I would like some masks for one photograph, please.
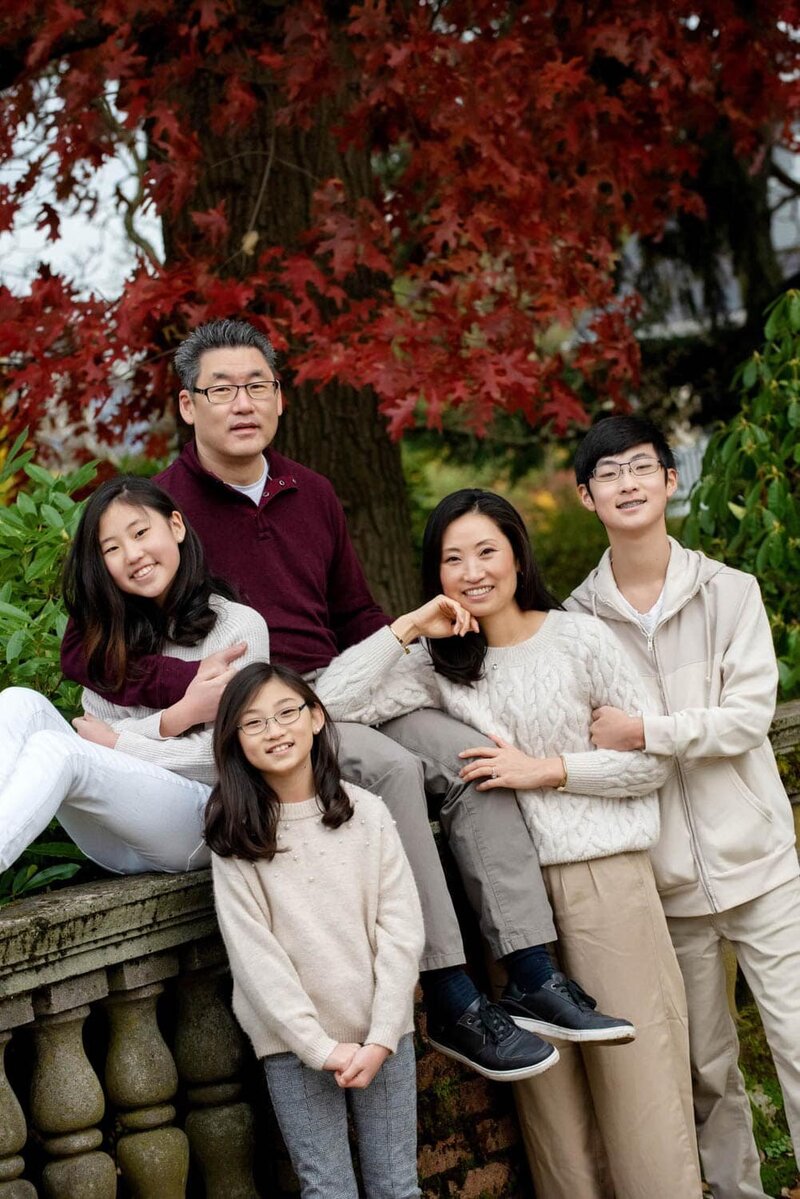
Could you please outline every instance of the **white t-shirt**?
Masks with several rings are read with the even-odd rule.
[[[256,506],[258,506],[269,477],[268,464],[265,457],[263,471],[259,479],[254,483],[246,485],[241,485],[229,484],[236,490],[249,497]]]
[[[617,587],[617,593],[622,606],[641,626],[648,637],[652,635],[662,614],[664,594],[663,589],[652,607],[645,613],[639,612],[625,597]]]

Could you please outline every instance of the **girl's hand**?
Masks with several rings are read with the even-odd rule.
[[[627,713],[612,706],[601,706],[593,711],[590,729],[591,739],[596,748],[623,751],[641,750],[645,748],[643,720],[641,716]]]
[[[112,727],[105,722],[85,712],[82,716],[74,718],[72,724],[79,736],[88,741],[114,749],[117,743],[119,735]]]
[[[347,1068],[343,1070],[337,1070],[335,1074],[336,1081],[340,1087],[364,1089],[369,1085],[390,1053],[389,1049],[377,1044],[366,1044],[358,1049]]]
[[[346,1069],[350,1064],[356,1052],[362,1048],[360,1044],[356,1043],[338,1043],[327,1059],[323,1066],[323,1070],[337,1073]]]
[[[477,620],[459,603],[442,594],[415,610],[397,619],[391,626],[392,632],[404,645],[421,636],[437,639],[452,636],[463,636],[469,632],[478,632],[479,628]]]
[[[461,769],[460,776],[467,782],[477,782],[476,789],[481,791],[501,787],[514,790],[557,787],[562,783],[564,772],[561,758],[535,758],[514,747],[495,734],[488,734],[497,748],[484,746],[463,750],[458,757],[474,759]]]
[[[189,685],[182,699],[162,712],[159,729],[162,737],[174,737],[197,725],[205,724],[215,720],[222,693],[237,669],[231,665],[247,650],[247,643],[241,642],[210,655],[202,660],[195,677]]]

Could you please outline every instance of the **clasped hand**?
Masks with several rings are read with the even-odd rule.
[[[338,1085],[345,1089],[349,1088],[364,1089],[369,1085],[388,1056],[390,1052],[386,1047],[376,1044],[338,1043],[326,1061],[322,1069],[332,1072]]]

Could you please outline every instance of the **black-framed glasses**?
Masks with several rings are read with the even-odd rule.
[[[296,706],[287,706],[274,715],[266,717],[252,717],[237,726],[238,730],[249,736],[257,735],[265,731],[273,720],[281,727],[289,726],[297,721],[302,710],[308,707],[308,701]]]
[[[243,384],[220,384],[205,388],[193,387],[194,392],[204,395],[210,404],[226,404],[232,402],[236,397],[240,389],[244,389],[251,400],[256,401],[263,401],[280,397],[281,384],[279,379],[253,381]]]
[[[654,474],[664,467],[661,461],[654,458],[641,458],[630,461],[622,462],[609,461],[605,462],[594,468],[591,474],[592,478],[598,481],[615,481],[620,477],[624,468],[628,469],[632,477],[643,477]]]

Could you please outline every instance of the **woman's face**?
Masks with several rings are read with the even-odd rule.
[[[294,689],[280,679],[272,678],[259,689],[249,700],[239,719],[239,743],[247,761],[270,782],[297,778],[306,769],[312,782],[309,798],[313,792],[313,778],[310,759],[314,735],[321,730],[325,720],[319,708],[308,705]]]
[[[100,519],[98,533],[99,546],[105,566],[118,588],[125,593],[162,603],[176,575],[180,561],[180,545],[185,536],[185,526],[179,513],[174,511],[168,519],[152,509],[120,499],[111,503]]]
[[[518,565],[510,541],[492,519],[482,514],[472,512],[458,518],[449,525],[443,537],[440,570],[441,585],[444,594],[460,603],[479,621],[502,611],[515,601]]]

